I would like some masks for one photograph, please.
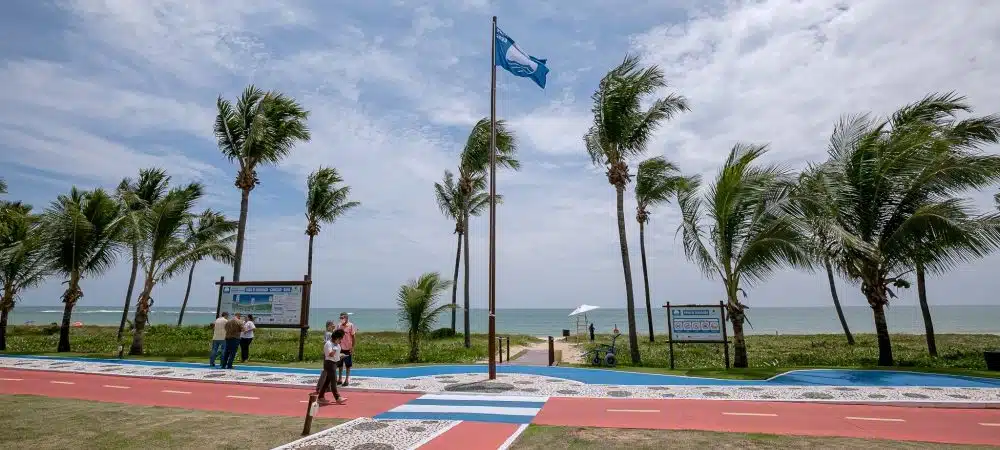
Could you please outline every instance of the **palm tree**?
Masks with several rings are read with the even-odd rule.
[[[663,157],[652,157],[640,163],[637,170],[635,192],[637,206],[636,211],[636,219],[639,225],[640,235],[640,249],[649,333],[649,342],[655,342],[645,246],[645,225],[650,219],[650,208],[658,205],[667,203],[683,189],[691,183],[698,183],[696,178],[690,179],[680,175],[677,167]]]
[[[445,169],[443,182],[434,184],[436,201],[442,213],[448,218],[455,221],[455,232],[457,236],[456,257],[455,261],[454,278],[457,281],[452,283],[452,297],[451,326],[452,332],[456,331],[457,302],[457,282],[461,260],[463,238],[465,231],[465,225],[463,219],[463,212],[466,208],[463,193],[455,183],[453,173]],[[471,198],[468,202],[469,216],[478,216],[489,207],[489,196],[486,190],[485,177],[481,176],[472,182],[473,189]],[[497,195],[497,203],[502,203],[502,196]]]
[[[421,339],[430,332],[438,315],[445,309],[453,307],[449,304],[437,305],[439,295],[451,286],[451,281],[442,279],[436,271],[421,275],[418,279],[412,280],[400,287],[397,296],[397,303],[399,307],[399,321],[406,329],[408,343],[410,347],[408,362],[419,362],[419,348]]]
[[[146,230],[141,244],[142,264],[144,279],[143,287],[138,298],[134,319],[133,337],[129,355],[143,355],[144,330],[148,320],[148,313],[153,303],[152,292],[158,282],[169,279],[181,272],[203,256],[207,250],[203,248],[190,248],[185,238],[188,223],[192,220],[191,209],[204,192],[202,186],[197,183],[192,183],[184,187],[171,189],[162,199],[150,206],[149,211],[144,217],[143,229]]]
[[[464,203],[462,214],[462,223],[465,230],[463,234],[464,255],[464,346],[471,349],[470,324],[470,293],[469,274],[470,270],[469,255],[469,222],[472,215],[473,200],[479,191],[486,189],[486,176],[488,172],[490,158],[491,124],[489,118],[483,118],[473,127],[460,158],[459,171],[459,189],[461,197],[471,201]],[[496,151],[495,164],[497,169],[505,168],[519,171],[520,163],[516,158],[517,145],[515,136],[502,119],[495,122],[495,133]]]
[[[307,191],[306,212],[307,226],[305,232],[309,237],[308,251],[307,272],[310,279],[312,278],[313,248],[314,238],[320,233],[321,223],[332,223],[351,209],[361,205],[356,201],[348,201],[351,187],[338,185],[344,181],[335,168],[328,168],[322,167],[309,175],[307,182]]]
[[[6,194],[8,189],[8,185],[4,179],[0,179],[0,194]]]
[[[225,264],[232,264],[235,257],[232,245],[235,240],[236,222],[228,220],[222,213],[207,209],[194,219],[187,222],[184,240],[187,250],[198,250],[194,256],[190,266],[185,294],[180,311],[177,325],[181,326],[190,294],[195,268],[198,262],[206,258]]]
[[[584,143],[594,165],[607,169],[606,173],[609,183],[615,187],[619,238],[625,283],[626,303],[628,314],[630,355],[634,364],[641,364],[635,319],[635,310],[631,271],[625,227],[624,204],[624,189],[631,180],[627,161],[644,153],[649,139],[661,122],[668,120],[678,113],[688,109],[686,98],[673,94],[657,99],[646,109],[642,109],[642,103],[646,97],[667,86],[662,70],[655,66],[640,68],[638,57],[627,55],[622,63],[605,75],[592,97],[594,122],[584,137]]]
[[[741,368],[749,367],[744,336],[745,306],[739,299],[739,293],[745,295],[744,286],[762,281],[778,268],[786,265],[809,267],[809,258],[806,239],[801,225],[790,212],[790,194],[794,185],[790,172],[780,166],[759,164],[756,160],[766,153],[766,146],[740,143],[733,147],[724,165],[702,200],[693,190],[682,193],[679,202],[683,217],[680,229],[687,258],[696,263],[707,277],[721,277],[727,300],[727,312],[733,329],[734,367]]]
[[[947,266],[967,260],[993,248],[999,239],[993,226],[981,233],[978,215],[968,200],[956,197],[965,191],[995,185],[1000,178],[1000,156],[980,154],[976,149],[983,144],[997,141],[1000,130],[1000,117],[990,116],[955,120],[956,114],[972,112],[964,97],[949,93],[931,95],[903,107],[887,118],[872,118],[866,115],[844,117],[835,128],[830,143],[830,160],[823,166],[831,178],[830,186],[837,214],[832,228],[838,268],[847,278],[860,283],[862,292],[872,309],[879,346],[878,365],[892,365],[894,361],[884,309],[895,294],[891,288],[910,286],[905,277],[917,265],[935,261],[934,267]]]
[[[113,266],[118,255],[124,222],[121,218],[121,207],[105,190],[81,191],[74,187],[67,195],[60,195],[42,215],[44,258],[52,266],[53,271],[66,277],[67,287],[62,296],[64,307],[57,352],[70,352],[69,332],[73,308],[84,295],[80,285],[83,278],[90,276],[100,276]]]
[[[9,314],[14,307],[21,291],[39,285],[50,272],[43,250],[43,242],[37,222],[37,217],[31,214],[31,206],[18,203],[3,202],[0,218],[3,222],[0,233],[0,283],[4,287],[0,299],[0,351],[6,350],[6,330]]]
[[[233,281],[239,281],[241,269],[250,193],[259,183],[256,169],[258,165],[276,164],[289,154],[295,143],[309,140],[311,136],[306,124],[309,113],[293,99],[277,91],[264,91],[250,84],[234,105],[220,96],[217,100],[217,116],[214,129],[220,151],[232,162],[237,162],[239,166],[235,186],[241,190],[241,204],[236,243]]]
[[[800,175],[799,180],[794,197],[810,236],[810,249],[816,260],[822,262],[826,272],[830,290],[835,309],[849,345],[854,345],[855,341],[849,327],[841,305],[836,287],[834,274],[831,260],[836,256],[832,254],[832,247],[829,225],[837,213],[827,185],[828,180],[823,171],[816,167],[810,167]]]
[[[116,191],[116,195],[123,208],[123,216],[125,220],[124,238],[131,252],[131,271],[122,314],[116,340],[121,340],[127,320],[139,267],[139,245],[144,233],[142,226],[144,222],[143,218],[149,207],[163,196],[168,187],[170,178],[164,170],[155,168],[140,170],[138,179],[124,178],[120,183]]]

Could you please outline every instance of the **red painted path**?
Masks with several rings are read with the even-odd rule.
[[[532,423],[546,425],[767,433],[793,435],[852,437],[961,444],[1000,445],[1000,409],[954,409],[796,403],[775,403],[705,400],[672,400],[551,398]],[[302,389],[71,373],[0,369],[0,394],[25,394],[96,401],[266,415],[304,416],[307,392]],[[502,444],[518,427],[514,425],[464,422],[425,444],[427,449],[490,449]],[[418,397],[414,394],[351,391],[343,394],[350,399],[347,405],[322,407],[318,416],[349,419],[374,416]]]

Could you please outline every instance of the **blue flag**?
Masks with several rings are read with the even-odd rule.
[[[546,66],[546,60],[531,56],[524,52],[516,45],[515,41],[508,36],[497,27],[495,39],[495,54],[494,56],[495,64],[505,69],[516,76],[530,78],[539,86],[544,89],[546,82],[546,77],[549,70]]]

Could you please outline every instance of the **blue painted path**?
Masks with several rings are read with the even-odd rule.
[[[811,369],[791,371],[766,380],[732,380],[632,372],[617,370],[563,367],[504,365],[497,368],[500,373],[536,375],[571,380],[587,384],[626,385],[776,386],[812,386],[816,385],[854,387],[905,387],[910,386],[933,387],[953,387],[1000,388],[1000,379],[901,371],[881,370]],[[404,378],[486,372],[486,365],[427,365],[387,368],[355,368],[351,374],[360,377]],[[172,362],[88,358],[78,357],[54,357],[27,355],[0,355],[2,357],[48,360],[57,360],[156,367],[207,369],[209,365],[202,363]],[[236,371],[309,375],[320,375],[320,369],[314,369],[247,365],[235,367]]]

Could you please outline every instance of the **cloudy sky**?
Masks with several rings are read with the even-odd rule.
[[[178,1],[170,0],[7,1],[0,24],[0,175],[10,184],[9,198],[23,199],[41,208],[70,187],[110,187],[144,167],[163,167],[178,181],[201,180],[210,191],[203,205],[237,215],[240,195],[233,185],[235,170],[218,152],[211,132],[216,96],[235,98],[248,82],[295,96],[311,111],[312,142],[298,146],[282,165],[261,170],[262,184],[252,192],[244,279],[300,279],[305,272],[304,189],[306,174],[323,164],[338,167],[363,206],[318,236],[314,306],[391,307],[399,284],[428,270],[451,274],[455,247],[454,227],[436,210],[431,185],[456,164],[458,152],[473,122],[489,113],[489,17],[500,16],[500,26],[528,52],[551,62],[547,89],[501,72],[497,112],[512,123],[520,141],[521,172],[501,175],[499,189],[507,198],[498,215],[498,303],[500,307],[570,307],[583,303],[612,307],[624,304],[612,189],[601,171],[592,168],[580,142],[588,123],[589,97],[601,76],[631,51],[664,69],[673,91],[688,96],[693,110],[661,128],[646,154],[665,155],[688,172],[711,176],[736,141],[771,143],[769,158],[797,167],[823,157],[831,126],[842,113],[870,111],[886,113],[929,92],[955,90],[966,95],[982,114],[999,111],[1000,2],[915,0],[711,2],[690,0],[622,2],[579,0],[569,9],[551,0],[325,1],[259,0]],[[719,282],[703,279],[693,265],[686,262],[676,235],[677,211],[670,205],[655,211],[647,236],[652,290],[656,303],[718,301],[722,293]],[[998,256],[930,280],[932,304],[996,304]],[[826,306],[830,297],[822,275],[787,272],[749,290],[751,304],[759,306]],[[124,259],[107,277],[84,280],[85,305],[119,305],[125,293],[128,263]],[[476,308],[486,305],[486,219],[472,223],[472,292]],[[206,263],[196,274],[192,305],[214,306],[214,280],[232,270]],[[58,304],[61,279],[24,294],[25,304]],[[637,299],[642,296],[633,201],[626,202]],[[180,304],[184,278],[160,286],[154,295],[159,306]],[[846,305],[865,304],[856,287],[841,283]],[[899,303],[914,303],[908,292]]]

